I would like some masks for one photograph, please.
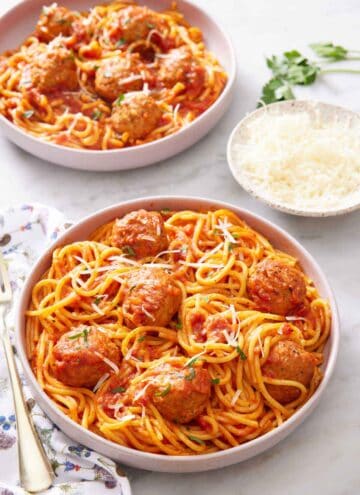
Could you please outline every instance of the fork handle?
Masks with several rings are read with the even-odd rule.
[[[30,416],[21,387],[20,380],[17,370],[13,351],[8,333],[5,328],[2,337],[3,345],[8,366],[9,375],[12,389],[15,409],[17,429],[17,439],[19,466],[20,482],[22,487],[29,492],[37,492],[47,489],[52,484],[53,478],[53,472],[49,461],[45,453]]]

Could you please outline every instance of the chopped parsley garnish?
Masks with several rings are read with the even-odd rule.
[[[131,256],[135,256],[135,252],[133,248],[130,246],[124,246],[123,245],[122,250],[126,255]]]
[[[236,350],[240,357],[243,361],[247,359],[247,357],[245,353],[243,351],[238,345],[236,348]]]
[[[68,339],[73,340],[78,339],[82,337],[83,337],[85,342],[87,343],[88,341],[89,330],[88,328],[84,328],[82,331],[76,334],[69,336]]]
[[[116,47],[120,47],[124,45],[126,42],[127,41],[123,38],[121,38],[117,41],[116,46]]]
[[[127,389],[121,386],[120,386],[113,388],[111,391],[112,394],[121,393],[125,392],[126,390]]]
[[[118,105],[120,105],[124,99],[125,97],[125,95],[124,94],[120,94],[116,100],[115,99],[115,104]]]
[[[196,363],[200,356],[195,356],[191,359],[190,359],[186,365],[186,367],[194,367],[192,366]]]
[[[99,305],[99,304],[101,301],[102,297],[100,296],[96,296],[94,300],[94,304]]]
[[[63,18],[56,21],[56,23],[60,25],[71,25],[70,21],[66,19]]]
[[[165,214],[169,213],[170,211],[170,209],[166,207],[162,209],[161,208],[160,213]]]
[[[101,67],[98,65],[94,65],[93,70],[96,71]]]
[[[101,118],[102,114],[101,110],[95,109],[92,114],[91,117],[92,119],[97,121],[98,120]]]
[[[237,245],[235,244],[230,242],[229,245],[228,249],[230,253]]]
[[[151,23],[147,23],[146,26],[150,29],[154,29],[155,27],[155,25]]]
[[[142,342],[145,340],[145,336],[144,335],[140,337],[137,339],[137,342],[141,343]]]
[[[211,378],[211,383],[215,385],[220,383],[220,378],[213,378],[212,380]]]
[[[185,380],[190,381],[191,381],[195,378],[196,374],[195,369],[192,367],[191,366],[190,372],[186,375],[184,376]]]
[[[183,322],[179,321],[175,323],[175,328],[178,329],[182,329],[182,323]]]
[[[23,114],[23,117],[29,119],[27,118],[31,118],[34,114],[34,110],[27,110],[29,111],[25,111]]]
[[[239,240],[240,235],[237,233],[232,233],[232,237],[237,240],[238,238]]]
[[[221,231],[218,229],[214,229],[213,232],[214,235],[221,235]]]
[[[168,384],[164,390],[155,392],[155,394],[154,395],[158,397],[165,397],[170,392],[171,388],[171,384]]]
[[[192,435],[188,435],[188,438],[193,441],[201,445],[205,445],[205,442],[201,439],[197,437]]]

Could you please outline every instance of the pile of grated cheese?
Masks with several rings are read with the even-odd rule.
[[[252,120],[246,126],[245,133],[235,136],[231,153],[233,173],[246,188],[270,201],[292,208],[311,211],[330,210],[348,206],[360,200],[360,119],[337,117],[324,119],[319,109],[311,113],[302,110],[295,113],[281,114],[273,114],[265,112],[259,117]]]

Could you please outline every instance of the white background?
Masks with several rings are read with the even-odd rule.
[[[335,375],[318,409],[292,436],[270,451],[247,462],[214,472],[188,475],[172,475],[152,473],[128,469],[135,495],[206,495],[225,494],[253,495],[259,493],[269,495],[356,495],[360,493],[360,234],[360,212],[337,218],[311,219],[292,217],[273,210],[249,197],[233,180],[226,163],[225,152],[227,137],[238,120],[254,107],[268,75],[263,56],[294,48],[305,50],[309,42],[332,41],[360,50],[360,0],[221,0],[197,0],[197,4],[207,9],[225,28],[233,39],[239,64],[237,88],[231,109],[216,128],[202,141],[186,152],[172,159],[145,169],[118,173],[89,173],[63,169],[30,156],[0,136],[0,208],[21,202],[38,201],[60,208],[70,218],[74,219],[115,202],[140,196],[156,194],[202,195],[239,204],[275,222],[289,231],[314,255],[328,276],[338,301],[342,323],[342,343]],[[354,110],[360,110],[360,76],[329,75],[313,87],[305,88],[297,94],[347,106]],[[0,0],[0,14],[17,2],[12,0]],[[360,61],[351,64],[360,68]]]

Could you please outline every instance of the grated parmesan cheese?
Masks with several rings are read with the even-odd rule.
[[[324,118],[319,108],[314,107],[314,113],[302,110],[292,113],[275,114],[267,111],[257,118],[250,120],[245,129],[234,138],[231,154],[233,173],[246,188],[270,201],[274,201],[284,206],[305,210],[320,211],[326,209],[335,209],[348,206],[360,199],[360,119],[336,116]]]

